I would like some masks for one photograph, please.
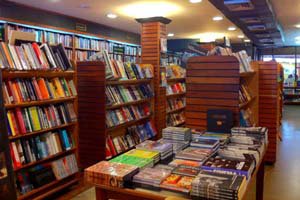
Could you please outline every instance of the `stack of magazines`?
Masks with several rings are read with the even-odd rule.
[[[109,162],[114,163],[119,163],[129,165],[135,166],[140,168],[141,169],[148,167],[153,167],[154,163],[153,164],[153,159],[137,157],[135,156],[131,156],[123,154],[121,154],[121,155],[114,158],[109,161]]]
[[[158,152],[147,151],[145,150],[134,149],[126,153],[125,154],[125,155],[137,157],[142,158],[148,159],[152,159],[154,162],[154,164],[159,162],[160,158],[160,156]]]
[[[133,177],[133,182],[137,185],[143,187],[148,187],[150,186],[158,188],[161,183],[164,179],[170,175],[172,170],[168,169],[154,168],[146,168],[142,170],[139,173]]]
[[[162,133],[162,137],[165,139],[175,140],[184,141],[190,141],[191,139],[191,130],[190,128],[176,127],[168,127],[164,129],[163,129]]]
[[[214,151],[216,151],[217,148],[219,148],[220,143],[218,139],[211,139],[203,137],[199,137],[201,138],[193,139],[190,144],[191,147],[195,147],[211,149]]]
[[[213,150],[209,149],[199,148],[191,147],[189,147],[185,149],[176,154],[175,157],[177,159],[189,160],[196,161],[203,163],[204,162],[214,153]]]
[[[163,160],[171,156],[172,156],[173,152],[173,147],[171,143],[164,142],[160,140],[159,141],[155,141],[147,140],[142,143],[136,146],[136,149],[144,150],[149,151],[158,152],[160,155],[160,159]]]
[[[172,144],[173,148],[173,153],[175,154],[189,146],[189,142],[187,141],[179,141],[175,140],[163,139],[163,138],[157,141],[164,143],[168,143]]]
[[[245,177],[236,175],[216,173],[214,172],[201,171],[197,176],[192,182],[192,186],[191,195],[195,197],[206,199],[221,199],[226,200],[224,199],[236,200],[241,199],[243,195],[245,192],[246,186],[246,182]]]

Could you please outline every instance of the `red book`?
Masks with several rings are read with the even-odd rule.
[[[43,100],[43,97],[39,88],[39,86],[35,78],[33,78],[32,81],[36,94],[39,100]]]
[[[12,157],[13,163],[13,165],[15,169],[21,167],[22,164],[21,164],[19,155],[15,142],[11,142],[10,145],[10,153]]]
[[[14,100],[13,102],[15,103],[19,103],[20,102],[20,98],[17,91],[15,90],[17,90],[14,86],[13,82],[12,81],[8,81],[8,86],[10,87],[8,87],[10,92],[11,92],[12,95]]]
[[[37,43],[33,43],[32,46],[35,53],[37,57],[39,62],[43,69],[46,69],[47,67],[45,63],[44,62],[42,54],[39,47]]]
[[[106,141],[106,159],[110,159],[112,156],[109,146],[108,145]]]
[[[123,117],[125,121],[128,121],[128,118],[123,108],[120,109],[120,110]]]
[[[117,155],[117,153],[111,138],[109,135],[107,138],[107,141],[106,141],[110,149],[111,153],[113,156]]]
[[[24,121],[21,110],[20,108],[16,108],[16,114],[18,121],[19,126],[20,128],[20,132],[23,134],[27,133],[26,132],[25,122]]]
[[[149,106],[145,105],[143,105],[143,110],[145,114],[146,115],[150,115],[150,111]]]

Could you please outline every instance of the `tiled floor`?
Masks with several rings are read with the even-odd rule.
[[[275,165],[266,167],[265,178],[265,185],[264,200],[300,200],[300,106],[286,106],[284,109],[284,114],[282,135],[283,141],[278,143],[278,150],[277,161]],[[93,188],[84,192],[72,199],[73,200],[95,200],[95,192]]]

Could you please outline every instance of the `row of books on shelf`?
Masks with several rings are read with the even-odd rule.
[[[106,113],[106,125],[108,128],[120,125],[124,123],[136,120],[149,116],[151,113],[151,109],[148,103],[144,103],[146,104],[137,105],[127,106],[117,109],[112,110],[108,110]]]
[[[67,130],[63,129],[56,132],[48,132],[38,136],[32,137],[28,139],[23,138],[10,143],[10,150],[14,168],[17,169],[27,164],[31,163],[48,158],[49,156],[53,155],[69,150],[74,147],[74,143],[73,139],[69,133],[68,135]]]
[[[252,96],[249,89],[246,85],[242,84],[241,86],[240,84],[239,95],[239,102],[240,104],[243,103],[249,102],[251,100]]]
[[[9,136],[16,136],[28,133],[56,127],[74,122],[78,119],[77,118],[74,108],[73,103],[62,103],[64,104],[59,104],[43,106],[34,106],[26,108],[20,108],[12,109],[7,111],[8,127],[8,132]]]
[[[119,60],[110,59],[109,54],[105,51],[104,50],[103,55],[104,61],[106,65],[106,79],[129,80],[143,79],[152,78],[153,76],[153,72],[152,65],[142,65],[131,63],[125,63]]]
[[[240,73],[245,72],[252,72],[253,70],[250,63],[251,59],[251,56],[250,58],[245,50],[243,50],[235,53],[234,54],[230,48],[224,48],[222,47],[218,46],[209,52],[208,51],[208,55],[213,55],[226,56],[235,56],[238,60],[240,64]]]
[[[168,95],[175,94],[185,92],[186,90],[186,84],[184,83],[177,83],[173,84],[169,84],[166,89],[167,96]]]
[[[253,117],[253,114],[250,108],[246,108],[248,109],[244,109],[240,110],[240,126],[245,127],[251,127],[256,125]]]
[[[146,99],[148,99],[154,96],[154,92],[149,84],[140,84],[142,85],[133,86],[135,85],[125,86],[120,85],[114,86],[110,85],[106,86],[106,91],[105,89],[106,95],[107,105],[114,105],[131,102]]]
[[[167,124],[167,126],[176,126],[181,124],[185,122],[185,118],[184,111],[183,111],[176,113],[172,113],[168,115],[167,116],[167,120],[166,118]]]
[[[189,195],[194,198],[223,199],[241,199],[253,172],[262,158],[267,142],[267,129],[262,127],[251,127],[247,128],[235,127],[228,136],[227,143],[220,145],[220,140],[208,135],[225,135],[218,133],[214,133],[203,131],[197,135],[197,139],[187,140],[187,142],[198,143],[197,147],[192,145],[176,153],[174,157],[171,155],[169,160],[162,160],[162,155],[169,151],[172,143],[157,141],[151,141],[147,140],[137,146],[137,148],[116,157],[109,161],[102,161],[90,167],[85,170],[85,179],[90,183],[123,188],[129,185],[138,188],[143,188],[159,190],[165,190],[184,193]],[[187,139],[192,138],[190,129],[184,128],[168,127],[169,131],[173,131],[178,134],[191,135]],[[117,180],[117,182],[111,183],[111,179]],[[174,137],[173,142],[179,141]]]
[[[51,183],[56,180],[60,180],[68,177],[78,172],[78,168],[76,158],[74,154],[69,155],[54,161],[48,164],[38,165],[29,169],[25,171],[18,172],[16,176],[17,187],[19,194],[20,195],[24,195],[29,192]]]
[[[121,153],[126,151],[131,148],[150,138],[153,138],[157,133],[157,132],[152,121],[149,121],[144,124],[132,126],[127,128],[126,133],[125,135],[112,138],[111,136],[108,136],[106,140],[106,159],[109,159]]]
[[[67,80],[64,78],[60,78],[58,77],[50,79],[44,78],[38,78],[34,77],[30,79],[18,79],[20,78],[14,79],[5,80],[2,84],[3,93],[4,101],[7,104],[27,102],[62,98],[66,97],[77,96],[77,92],[73,80]]]
[[[85,61],[89,60],[89,58],[97,53],[98,52],[92,51],[88,51],[76,50],[75,53],[75,57],[77,61]]]
[[[166,77],[169,78],[185,78],[186,76],[186,69],[185,69],[180,66],[176,65],[172,64],[174,65],[170,65],[166,66]]]
[[[45,43],[46,42],[47,42],[51,45],[61,44],[65,47],[72,47],[73,45],[73,39],[72,35],[58,33],[52,32],[44,32]]]
[[[20,46],[16,46],[9,44],[4,43],[6,42],[1,42],[0,49],[0,67],[12,70],[48,70],[52,69],[57,70],[68,70],[73,68],[66,54],[64,47],[60,44],[56,46],[51,46],[46,43],[39,46],[37,43],[25,43]]]
[[[186,100],[183,96],[183,98],[179,98],[167,99],[167,107],[166,111],[169,112],[173,110],[180,109],[180,108],[184,108],[186,105]]]

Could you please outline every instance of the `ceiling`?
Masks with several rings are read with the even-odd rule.
[[[300,36],[300,28],[296,28],[295,25],[299,24],[300,26],[300,1],[298,0],[270,0],[270,2],[276,14],[277,19],[283,28],[284,32],[285,39],[284,44],[288,46],[291,45],[300,45],[300,38],[298,43],[297,41],[296,43],[295,37]]]
[[[139,33],[140,29],[140,25],[134,20],[137,17],[142,17],[150,11],[151,14],[162,15],[171,19],[172,23],[167,26],[167,31],[175,34],[174,38],[202,38],[201,41],[204,42],[209,39],[221,38],[225,36],[229,37],[234,42],[240,42],[244,40],[236,37],[243,34],[241,30],[229,31],[227,30],[229,26],[234,26],[234,24],[224,17],[224,20],[220,21],[214,21],[211,19],[215,16],[222,16],[222,13],[211,4],[208,0],[204,0],[200,3],[195,4],[189,3],[189,0],[107,0],[9,0],[11,1],[30,6],[55,12],[74,17],[79,18],[106,25],[135,33]],[[110,19],[105,16],[109,13],[114,13],[118,15],[118,18],[114,19]],[[138,3],[139,5],[130,9],[128,6],[132,5]],[[156,3],[155,7],[152,3]],[[123,12],[127,10],[127,14]]]

